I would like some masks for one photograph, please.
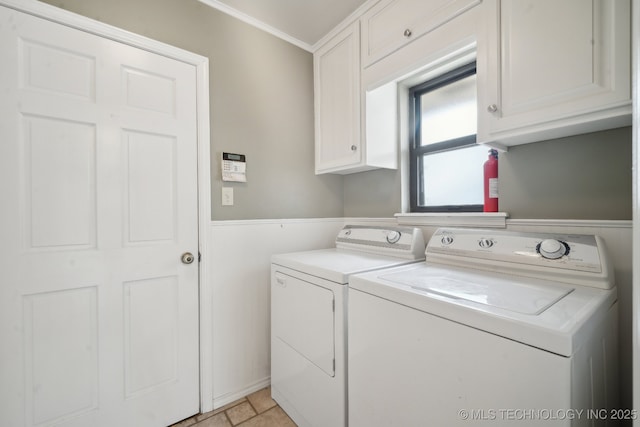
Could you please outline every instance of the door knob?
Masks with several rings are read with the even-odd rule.
[[[189,252],[186,252],[182,254],[181,259],[182,263],[187,264],[192,264],[195,259],[194,255],[193,254]]]

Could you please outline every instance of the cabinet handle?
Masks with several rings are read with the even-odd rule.
[[[409,29],[405,29],[404,34],[403,32],[405,38],[411,37],[412,33],[413,32]]]
[[[356,151],[357,150],[357,146],[355,145],[353,145],[350,147],[352,151]]]
[[[487,111],[491,113],[494,113],[498,111],[498,108],[496,104],[492,104],[487,107]]]

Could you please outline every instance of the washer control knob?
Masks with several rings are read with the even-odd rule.
[[[388,233],[386,237],[387,242],[391,244],[397,243],[400,240],[401,234],[400,232],[393,230]]]
[[[441,243],[444,245],[448,245],[452,244],[454,240],[452,236],[446,235],[441,238]]]
[[[484,238],[483,238],[479,240],[479,246],[482,248],[486,248],[484,249],[490,248],[494,245],[494,241],[490,239]]]
[[[568,253],[568,247],[565,243],[555,239],[546,239],[541,242],[537,247],[538,251],[542,257],[549,259],[556,259],[560,258]]]

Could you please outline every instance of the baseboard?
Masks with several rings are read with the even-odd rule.
[[[270,377],[266,377],[240,390],[217,397],[214,397],[213,404],[213,408],[217,409],[235,401],[264,388],[270,386]]]

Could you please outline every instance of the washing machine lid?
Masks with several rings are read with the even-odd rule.
[[[382,279],[406,285],[419,292],[423,292],[427,294],[435,294],[454,299],[473,302],[491,308],[498,308],[515,313],[538,315],[547,309],[574,290],[576,287],[562,286],[551,286],[541,283],[526,283],[522,281],[515,281],[511,278],[499,277],[488,277],[484,275],[475,275],[460,271],[456,272],[444,269],[427,269],[418,275],[408,272],[401,272],[381,276]]]
[[[569,357],[588,339],[591,330],[600,324],[616,300],[616,287],[607,290],[518,276],[453,267],[443,267],[420,263],[414,265],[355,275],[350,278],[349,288],[367,293],[433,315],[564,356]]]
[[[347,249],[335,248],[326,249],[282,254],[272,255],[272,264],[281,266],[340,284],[346,285],[351,275],[364,272],[408,264],[414,262],[420,261]]]

